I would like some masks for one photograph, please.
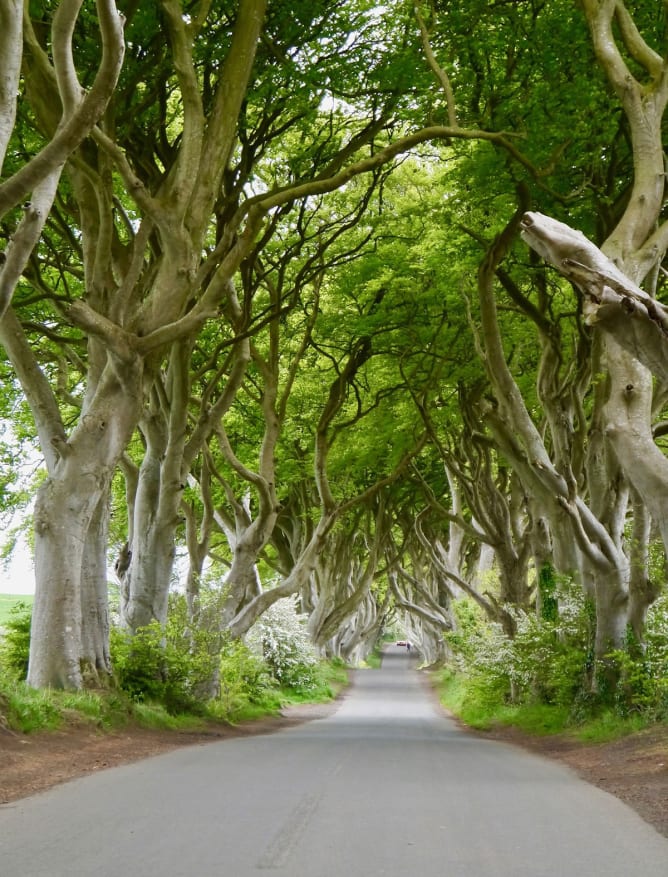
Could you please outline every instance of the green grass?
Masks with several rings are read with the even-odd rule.
[[[200,730],[206,727],[207,720],[235,724],[278,713],[281,703],[276,696],[261,704],[243,704],[231,712],[225,709],[217,710],[214,704],[204,715],[170,714],[162,704],[151,702],[137,702],[116,691],[76,692],[32,689],[22,682],[5,681],[0,684],[0,720],[4,719],[11,729],[26,734],[64,730],[68,727],[86,726],[103,731],[130,725],[163,730]]]
[[[496,712],[493,721],[496,725],[517,727],[526,733],[538,736],[557,734],[562,732],[569,726],[570,709],[561,706],[542,704],[526,704],[502,706]]]
[[[489,730],[495,727],[515,727],[528,734],[537,736],[565,734],[585,744],[610,742],[648,727],[650,723],[649,719],[640,715],[622,716],[610,710],[594,715],[574,718],[572,710],[567,706],[535,703],[523,704],[508,704],[488,686],[478,684],[462,675],[446,670],[431,675],[442,704],[467,725],[478,730]]]
[[[12,608],[21,602],[32,605],[34,599],[34,595],[18,595],[0,594],[0,628],[2,628],[5,622],[10,616]]]
[[[449,671],[444,671],[441,673],[432,674],[432,679],[437,689],[441,703],[449,710],[460,718],[467,692],[467,679],[462,675],[453,673]]]
[[[134,705],[129,704],[125,696],[112,690],[104,692],[82,691],[51,691],[52,702],[59,710],[65,724],[71,722],[82,724],[87,724],[98,729],[105,730],[122,727],[132,719],[134,711]]]
[[[348,673],[345,665],[339,661],[325,661],[316,666],[314,684],[304,689],[296,689],[283,687],[279,689],[279,695],[281,702],[285,704],[308,703],[323,703],[331,700],[348,684]]]
[[[234,707],[218,701],[211,703],[207,711],[207,715],[216,721],[232,725],[236,725],[270,716],[279,715],[282,703],[276,692],[272,695],[268,695],[261,702],[239,701]]]
[[[54,702],[51,692],[31,689],[23,683],[10,683],[2,686],[0,693],[0,717],[4,717],[10,728],[27,734],[39,731],[50,731],[57,730],[63,722],[62,712]]]
[[[584,743],[590,744],[611,742],[633,733],[640,731],[650,726],[649,720],[642,715],[620,716],[608,711],[595,718],[588,720],[574,732],[575,738]]]
[[[22,682],[0,677],[0,721],[15,731],[27,734],[86,726],[104,731],[133,724],[152,729],[183,730],[201,730],[210,722],[223,722],[233,725],[278,714],[282,705],[293,703],[315,703],[330,701],[348,682],[346,667],[339,663],[324,662],[316,668],[316,683],[305,690],[267,688],[261,695],[250,699],[239,690],[233,698],[217,700],[205,705],[198,716],[188,713],[172,714],[161,704],[148,701],[135,701],[119,690],[76,692],[32,689]]]
[[[134,703],[132,709],[133,720],[142,727],[157,730],[192,731],[203,730],[206,726],[205,720],[201,717],[186,714],[172,715],[160,704],[148,703]]]
[[[380,669],[382,662],[382,646],[377,646],[367,655],[365,660],[361,665],[363,668]]]

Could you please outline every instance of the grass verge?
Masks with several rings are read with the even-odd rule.
[[[496,727],[515,727],[527,734],[535,736],[565,734],[587,744],[610,742],[649,727],[652,723],[650,719],[639,714],[621,716],[609,708],[590,715],[578,715],[571,706],[534,703],[520,704],[505,703],[501,694],[489,686],[445,668],[431,675],[442,704],[465,724],[478,730],[490,730]]]
[[[208,721],[222,722],[233,725],[278,714],[283,705],[302,703],[323,703],[334,699],[348,682],[346,667],[338,662],[324,662],[316,668],[314,683],[305,689],[283,688],[267,688],[260,696],[244,697],[242,692],[236,691],[235,696],[211,701],[195,714],[187,712],[172,714],[160,703],[133,700],[118,690],[109,690],[76,692],[32,689],[24,683],[6,679],[0,682],[0,724],[16,732],[27,734],[53,731],[71,726],[85,726],[104,731],[132,724],[151,729],[174,730],[202,730]]]

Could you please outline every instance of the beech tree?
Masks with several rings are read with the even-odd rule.
[[[503,603],[526,605],[531,599],[527,568],[549,563],[576,576],[598,605],[598,657],[621,644],[627,620],[638,628],[653,594],[643,563],[631,565],[627,524],[646,545],[650,518],[665,531],[663,454],[653,440],[652,378],[639,359],[659,371],[663,310],[655,301],[664,249],[661,121],[665,103],[665,62],[651,43],[652,16],[618,0],[551,3],[398,5],[381,13],[366,2],[282,4],[253,0],[127,6],[125,63],[120,74],[120,20],[113,5],[99,1],[96,13],[64,1],[32,4],[21,20],[15,3],[2,12],[9,62],[0,95],[7,186],[3,232],[15,231],[1,280],[14,303],[0,324],[0,338],[32,411],[48,471],[34,509],[37,577],[30,684],[76,687],[109,669],[106,641],[106,552],[110,481],[120,464],[128,485],[127,543],[120,559],[125,623],[133,627],[164,616],[179,516],[184,515],[192,567],[190,599],[217,526],[227,535],[229,600],[221,623],[240,636],[275,599],[298,592],[313,610],[312,627],[324,649],[354,653],[383,615],[370,586],[383,557],[397,603],[432,631],[449,622],[448,602],[459,587],[512,628]],[[419,256],[395,233],[394,248],[411,259],[407,271],[391,271],[373,252],[360,259],[358,326],[341,309],[318,313],[319,251],[305,285],[298,285],[300,246],[327,239],[316,218],[329,195],[429,141],[412,173],[438,186],[428,207],[416,200],[409,216],[425,245]],[[549,230],[537,248],[566,273],[601,324],[592,337],[565,295],[516,241],[520,227],[534,245],[545,213],[567,219],[601,244],[610,265],[560,253]],[[291,393],[308,356],[317,376],[307,442],[294,449],[295,483],[287,487],[277,478],[291,432]],[[408,470],[419,443],[428,441],[439,466],[418,464],[421,511],[400,512],[384,491]],[[476,556],[494,548],[502,586],[496,605],[477,590],[472,564],[465,570],[463,544]],[[335,544],[359,510],[367,561]],[[272,561],[280,579],[265,591],[256,578],[258,559]],[[395,446],[411,418],[420,422],[388,464],[379,451]],[[329,264],[325,282],[342,294],[346,268]],[[352,451],[344,436],[353,435],[367,464],[350,477]],[[258,426],[247,439],[233,432],[246,411]],[[392,188],[379,179],[374,198],[390,212]],[[11,212],[29,194],[41,217]],[[337,596],[333,564],[338,554],[347,585]],[[366,240],[361,224],[368,206],[360,194],[354,233]],[[631,334],[620,314],[632,303],[637,314]],[[637,341],[640,323],[650,331],[652,345]],[[388,227],[372,227],[376,247]],[[618,96],[613,112],[605,80]],[[26,61],[19,79],[21,33]],[[392,553],[402,532],[407,549]]]
[[[16,311],[29,307],[29,289],[37,283],[47,293],[59,322],[75,330],[63,341],[71,358],[72,340],[80,331],[87,339],[81,407],[75,427],[65,425],[49,382],[16,315],[8,313],[3,324],[3,342],[33,410],[50,474],[38,495],[35,513],[37,581],[30,683],[80,687],[83,667],[103,674],[109,668],[102,606],[106,511],[111,477],[139,421],[169,346],[191,341],[206,322],[234,312],[231,281],[273,212],[294,201],[335,190],[352,177],[386,163],[414,140],[387,148],[387,138],[365,158],[360,151],[393,122],[403,89],[382,85],[403,75],[400,64],[393,74],[390,61],[406,51],[401,29],[378,56],[379,20],[360,3],[333,16],[308,4],[286,16],[279,4],[266,16],[265,3],[246,0],[228,9],[204,3],[185,14],[178,2],[167,1],[152,9],[132,9],[125,26],[130,51],[109,112],[67,165],[68,184],[52,217],[56,229],[77,228],[66,244],[78,250],[82,268],[73,279],[64,245],[54,271],[65,291],[62,302],[48,290],[44,262],[36,253],[33,276],[24,283]],[[55,59],[46,54],[46,36],[30,25],[26,45],[36,63],[26,64],[25,92],[40,131],[53,132],[52,110],[59,105]],[[270,145],[298,123],[312,145],[304,153],[296,146],[286,160],[261,162]],[[79,42],[91,54],[96,48],[88,42],[93,19],[80,22]],[[345,61],[368,58],[363,79]],[[337,108],[337,90],[347,100],[348,110]],[[33,11],[48,21],[50,7]],[[328,41],[345,48],[332,55]],[[331,103],[324,113],[319,109],[324,97]],[[260,34],[262,48],[253,74]]]
[[[627,120],[633,157],[633,175],[625,197],[604,237],[603,254],[565,226],[528,212],[522,221],[525,239],[577,283],[583,312],[594,325],[592,371],[598,382],[594,394],[586,464],[590,511],[595,513],[597,524],[588,519],[572,479],[567,494],[557,489],[564,509],[575,524],[574,540],[585,556],[584,580],[597,604],[597,655],[603,662],[611,649],[622,648],[628,624],[641,641],[643,617],[660,590],[650,579],[647,567],[648,513],[665,540],[663,488],[665,457],[655,443],[652,432],[653,413],[661,407],[661,392],[655,395],[649,371],[636,358],[638,351],[630,341],[629,326],[618,322],[614,333],[596,325],[595,313],[600,304],[605,313],[606,282],[611,292],[618,282],[633,290],[649,270],[650,258],[644,246],[651,240],[652,258],[656,259],[654,277],[650,270],[649,293],[640,293],[652,312],[658,266],[664,255],[660,232],[661,198],[657,193],[658,157],[662,152],[658,121],[665,107],[665,74],[656,54],[649,47],[623,5],[586,5],[595,47],[603,70],[619,95]],[[627,65],[624,55],[637,71],[646,68],[642,84]],[[639,112],[639,103],[647,99],[648,113]],[[605,259],[605,252],[613,255],[615,265]],[[651,354],[639,357],[651,365]],[[606,679],[614,684],[614,673]]]
[[[600,361],[607,378],[601,409],[601,429],[617,465],[641,502],[646,506],[668,549],[666,503],[667,460],[655,442],[652,430],[654,389],[650,368],[656,368],[656,332],[662,328],[662,306],[655,303],[661,264],[666,253],[668,227],[663,218],[665,184],[662,122],[668,96],[668,68],[663,57],[642,34],[643,17],[634,18],[625,3],[584,3],[597,59],[624,112],[633,155],[633,183],[624,209],[602,245],[600,254],[569,229],[528,213],[523,221],[525,239],[577,284],[585,294],[584,310],[591,324],[600,325]],[[630,590],[620,587],[612,598],[618,619],[616,635],[611,633],[610,642],[620,646],[630,607],[639,602],[645,606],[630,611],[637,619],[657,593],[645,576]],[[636,310],[641,318],[645,343],[632,340],[635,327],[629,325]]]
[[[608,363],[597,334],[591,339],[579,319],[569,339],[563,334],[564,317],[554,318],[555,293],[549,290],[542,275],[534,269],[533,291],[514,263],[510,270],[503,261],[520,226],[521,211],[493,246],[479,231],[472,234],[489,252],[479,271],[481,318],[479,347],[492,392],[485,392],[476,418],[486,423],[497,450],[514,469],[525,495],[522,527],[532,524],[517,540],[524,558],[531,551],[537,571],[544,562],[553,562],[562,571],[575,575],[597,606],[597,656],[603,666],[611,649],[623,647],[626,627],[630,620],[638,636],[642,636],[641,618],[658,591],[648,579],[646,565],[633,545],[647,539],[648,529],[640,485],[644,486],[657,526],[662,527],[661,488],[650,498],[649,479],[640,477],[647,459],[654,470],[666,463],[656,446],[645,449],[643,465],[636,466],[637,438],[643,434],[637,421],[625,434],[622,469],[619,464],[621,441],[618,411],[612,428],[610,395],[598,376],[607,373]],[[599,259],[584,258],[585,249],[572,233],[569,239],[534,213],[528,213],[523,223],[525,236],[544,254],[581,287],[589,303],[584,313],[611,303],[613,291],[619,295],[627,285],[626,310],[632,298],[641,315],[649,312],[655,335],[661,320],[661,306],[647,308],[648,297]],[[492,284],[496,281],[514,308],[535,324],[540,350],[536,376],[538,399],[532,398],[512,373],[511,340],[502,341],[501,317]],[[622,4],[610,4],[605,12],[588,5],[584,10],[595,37],[607,51],[616,35],[628,56],[650,67],[658,63]],[[627,215],[627,200],[620,193],[638,191],[641,204],[646,198],[632,176],[633,160],[615,181],[617,201],[607,214],[591,203],[599,229],[636,228]],[[564,207],[574,197],[564,198],[553,186],[541,182],[542,200]],[[638,418],[651,438],[651,408],[649,395]],[[513,100],[499,100],[491,106],[498,116],[512,110]],[[640,168],[640,175],[656,186],[658,166],[654,161],[653,172]],[[619,377],[617,386],[635,399],[635,383],[630,379],[623,386]],[[662,72],[655,65],[649,72],[661,93]],[[471,506],[483,498],[482,484],[476,483]],[[457,111],[457,89],[448,94],[449,109]],[[614,683],[614,671],[601,670],[601,681]],[[634,353],[629,329],[621,344]],[[444,18],[456,22],[455,5],[444,12]],[[559,180],[558,151],[550,175]],[[576,352],[569,363],[564,347],[565,340]],[[584,400],[593,379],[593,405]],[[615,149],[620,146],[614,131],[607,130]],[[651,133],[641,129],[637,140],[644,143]],[[635,367],[627,359],[628,376],[636,376]],[[491,81],[479,77],[478,83],[487,90]],[[619,30],[613,33],[612,16],[616,16]],[[517,585],[516,570],[508,579]],[[537,401],[542,409],[535,423]],[[608,445],[607,432],[616,435]],[[655,153],[661,142],[654,136]],[[661,113],[663,97],[656,98]],[[537,81],[534,67],[530,82]],[[479,172],[486,159],[481,154]]]

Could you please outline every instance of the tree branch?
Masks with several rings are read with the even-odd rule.
[[[119,13],[113,0],[96,0],[103,48],[101,62],[94,82],[90,89],[75,106],[70,107],[70,84],[68,80],[65,109],[58,129],[44,148],[10,178],[0,185],[0,218],[15,206],[49,174],[61,166],[91,131],[103,113],[115,88],[121,68],[124,52],[123,29],[123,18]],[[67,79],[61,70],[63,80]]]
[[[0,5],[0,58],[2,58],[2,70],[0,76],[0,170],[2,169],[8,143],[14,129],[22,59],[22,26],[23,4],[22,0],[4,0]]]
[[[617,268],[615,264],[581,233],[558,221],[539,213],[527,212],[522,219],[521,236],[527,244],[581,290],[584,297],[583,310],[586,324],[597,326],[610,334],[623,347],[661,379],[668,382],[668,309],[645,292]]]
[[[459,127],[456,111],[454,93],[450,80],[446,72],[439,64],[434,54],[431,44],[429,34],[419,7],[419,2],[416,0],[414,7],[416,17],[420,31],[422,44],[428,64],[444,92],[446,97],[449,125],[454,128]]]

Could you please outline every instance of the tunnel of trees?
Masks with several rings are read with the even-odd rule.
[[[141,0],[8,0],[0,11],[0,147],[2,443],[2,510],[7,517],[24,507],[35,559],[35,591],[28,684],[78,689],[110,674],[110,583],[118,591],[115,623],[130,634],[168,619],[170,592],[184,595],[190,626],[242,638],[280,599],[294,598],[319,654],[360,661],[395,618],[430,664],[446,659],[473,610],[510,642],[530,623],[565,621],[574,598],[586,605],[591,645],[586,686],[615,689],[621,654],[645,649],[648,616],[664,597],[668,520],[666,271],[664,111],[668,94],[666,4],[627,0],[458,0],[375,4],[362,0]]]

